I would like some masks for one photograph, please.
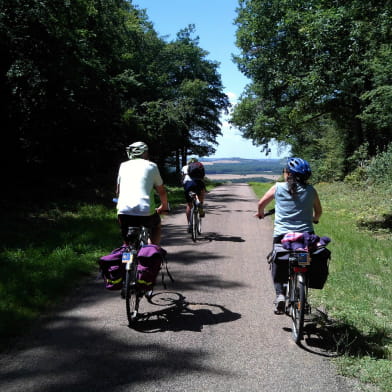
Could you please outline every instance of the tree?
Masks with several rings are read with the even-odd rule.
[[[216,63],[207,59],[207,53],[199,47],[197,39],[191,39],[192,27],[180,32],[176,40],[169,43],[158,36],[145,12],[125,0],[77,0],[73,1],[55,0],[1,0],[0,5],[0,111],[2,118],[3,142],[0,157],[2,166],[8,168],[3,180],[11,185],[18,183],[25,188],[32,184],[46,188],[86,186],[88,178],[96,183],[100,176],[114,176],[120,162],[126,159],[125,146],[137,140],[143,140],[149,144],[152,157],[160,164],[173,163],[172,156],[178,155],[180,151],[210,153],[220,131],[220,112],[227,109],[228,99],[224,93]]]
[[[226,112],[229,105],[229,99],[224,93],[217,63],[207,59],[208,52],[200,48],[197,37],[191,38],[195,31],[194,26],[190,25],[178,33],[174,41],[166,43],[162,50],[155,52],[155,60],[151,63],[150,67],[155,75],[156,87],[159,86],[160,95],[155,99],[145,102],[140,106],[143,112],[140,118],[152,144],[158,145],[161,158],[168,157],[170,163],[175,163],[178,170],[185,163],[188,154],[207,155],[215,151],[213,147],[216,142],[217,136],[221,134],[221,126],[220,119],[222,112]],[[175,162],[170,160],[174,156]]]
[[[376,105],[375,96],[366,94],[374,88],[374,65],[371,60],[391,38],[391,2],[381,3],[375,0],[363,1],[338,1],[318,0],[308,1],[274,0],[268,1],[240,0],[237,19],[237,45],[242,51],[235,59],[241,71],[252,80],[234,111],[231,122],[242,130],[245,137],[251,138],[258,144],[267,144],[273,139],[291,144],[298,150],[309,133],[318,139],[323,136],[323,123],[333,121],[340,134],[340,139],[344,146],[344,156],[348,157],[367,140],[372,153],[384,142],[387,132],[362,121],[361,115]],[[384,136],[374,138],[375,132]],[[383,97],[387,96],[384,89]]]
[[[110,139],[109,135],[119,122],[120,109],[116,79],[123,69],[122,49],[127,36],[126,16],[129,9],[126,1],[109,0],[105,2],[89,0],[67,1],[3,0],[0,14],[0,33],[2,37],[1,95],[2,113],[6,126],[6,142],[1,157],[7,165],[14,168],[18,176],[35,181],[42,181],[49,177],[70,178],[92,172],[103,166],[102,159],[98,151]]]

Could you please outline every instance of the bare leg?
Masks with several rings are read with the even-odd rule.
[[[192,205],[192,203],[187,203],[186,210],[186,215],[187,221],[189,224],[191,211]]]
[[[152,244],[158,245],[160,244],[161,236],[161,224],[158,225],[152,228],[151,233],[150,240]]]
[[[203,189],[198,196],[200,202],[202,203],[204,202],[205,194],[205,190]]]

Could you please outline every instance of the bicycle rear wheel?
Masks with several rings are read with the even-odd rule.
[[[306,299],[305,288],[305,277],[301,274],[296,273],[292,279],[291,277],[290,283],[292,286],[292,290],[290,298],[291,306],[291,310],[290,310],[292,321],[292,336],[294,341],[298,344],[301,340],[303,335],[304,321]]]
[[[201,235],[201,223],[202,219],[198,210],[197,215],[197,234],[200,235]]]
[[[191,211],[191,231],[192,239],[195,243],[196,242],[198,234],[199,220],[200,220],[197,208],[195,207],[193,207]]]
[[[129,325],[131,326],[133,324],[137,321],[139,306],[140,301],[141,297],[139,294],[136,283],[136,270],[134,267],[129,270],[126,270],[125,290],[126,310]]]

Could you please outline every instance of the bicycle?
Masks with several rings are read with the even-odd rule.
[[[140,302],[144,295],[148,295],[148,292],[140,287],[137,283],[137,274],[138,260],[137,255],[141,247],[147,244],[149,236],[148,228],[144,226],[138,227],[128,227],[127,242],[128,244],[122,256],[122,262],[125,263],[125,276],[124,285],[121,294],[123,298],[125,298],[128,322],[130,326],[137,320]]]
[[[286,286],[285,305],[285,313],[292,318],[292,336],[295,343],[299,344],[303,337],[305,317],[305,314],[311,314],[311,307],[308,302],[309,278],[308,269],[311,263],[310,253],[303,250],[288,250],[288,282]],[[263,215],[266,216],[271,215],[275,213],[275,209],[271,209]],[[313,222],[317,224],[319,222]]]
[[[188,231],[192,234],[191,235],[193,242],[196,242],[197,240],[198,235],[201,235],[201,219],[202,219],[200,215],[199,208],[200,202],[196,193],[190,190],[189,195],[192,200],[192,206],[190,214],[190,218],[188,227]]]

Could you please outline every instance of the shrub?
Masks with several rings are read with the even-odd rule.
[[[392,187],[392,178],[391,174],[392,170],[392,142],[385,151],[378,154],[372,159],[366,169],[367,178],[369,183],[374,184],[382,184]]]

